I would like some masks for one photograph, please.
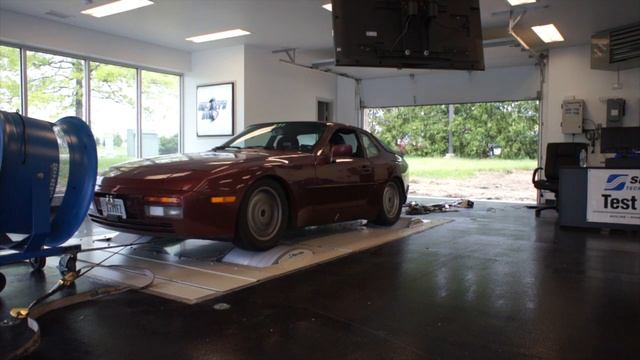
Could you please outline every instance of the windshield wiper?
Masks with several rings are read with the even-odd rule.
[[[213,148],[213,150],[217,150],[234,149],[241,149],[241,147],[235,146],[217,146]]]

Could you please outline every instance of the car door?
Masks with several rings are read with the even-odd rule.
[[[346,128],[338,128],[330,138],[327,150],[328,154],[319,157],[316,166],[317,185],[313,191],[314,207],[314,214],[324,222],[346,221],[362,217],[362,208],[367,206],[369,196],[368,192],[373,183],[373,172],[370,162],[366,157],[364,148],[355,130]],[[352,151],[350,155],[340,156],[335,157],[331,156],[331,146],[343,144],[351,145]]]
[[[369,134],[363,131],[359,131],[361,142],[372,170],[371,180],[372,184],[369,188],[368,194],[367,205],[364,210],[367,216],[375,216],[380,208],[383,190],[393,171],[393,166],[385,156],[383,156],[383,152]]]

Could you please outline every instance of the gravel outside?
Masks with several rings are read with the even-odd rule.
[[[470,178],[460,179],[437,179],[421,177],[414,177],[410,179],[410,187],[409,196],[414,195],[425,196],[459,198],[485,200],[495,200],[525,202],[536,203],[536,191],[531,182],[532,171],[513,170],[504,172],[480,172]]]

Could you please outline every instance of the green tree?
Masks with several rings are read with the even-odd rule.
[[[481,158],[486,157],[490,144],[496,144],[502,148],[501,157],[513,159],[528,158],[537,158],[538,110],[538,103],[534,101],[524,101],[522,102],[506,102],[467,104],[457,105],[455,109],[455,116],[453,126],[454,151],[458,156],[473,158]]]
[[[120,66],[91,62],[90,67],[91,91],[93,95],[104,99],[108,99],[121,104],[126,104],[130,106],[134,105],[136,100],[135,95],[130,93],[129,89],[136,80],[136,72],[134,69]]]
[[[49,120],[54,121],[63,116],[72,115],[83,117],[83,83],[84,73],[82,60],[43,53],[27,51],[27,72],[28,82],[27,86],[30,114],[37,112],[41,118],[45,112]]]
[[[27,65],[29,106],[46,108],[49,118],[44,120],[56,120],[60,117],[70,115],[83,117],[84,95],[84,60],[44,53],[27,51]],[[136,74],[131,69],[117,66],[106,66],[102,64],[91,62],[89,71],[92,82],[92,94],[121,103],[134,104],[135,98],[123,90]],[[0,105],[10,111],[20,108],[20,54],[19,49],[0,45]]]
[[[179,77],[174,75],[167,74],[149,71],[142,71],[142,92],[144,95],[144,100],[142,103],[142,109],[144,114],[150,117],[157,115],[158,111],[157,107],[169,98],[176,97],[176,92],[179,97]]]
[[[20,86],[20,54],[18,49],[4,46],[0,46],[0,109],[12,112],[20,109],[21,105]]]
[[[118,133],[116,133],[113,138],[113,144],[115,147],[119,147],[122,146],[123,142],[123,140],[120,134]]]
[[[444,104],[435,106],[429,106],[376,109],[370,113],[370,130],[384,142],[389,145],[402,149],[408,154],[422,156],[433,156],[447,151],[447,134],[448,125],[447,108]]]
[[[457,156],[472,158],[483,158],[488,156],[489,145],[495,144],[502,148],[501,157],[514,159],[525,158],[537,158],[538,114],[538,101],[523,101],[516,102],[479,103],[455,105],[455,116],[452,126],[454,152]],[[405,154],[419,156],[444,156],[448,149],[448,110],[446,105],[434,105],[396,108],[372,109],[369,114],[370,130],[388,145],[404,148]]]
[[[141,71],[142,97],[142,127],[144,132],[153,132],[160,135],[160,154],[174,153],[178,152],[178,141],[180,110],[179,102],[174,101],[180,97],[180,80],[179,76],[149,71]]]
[[[165,136],[160,137],[160,141],[159,154],[163,155],[166,154],[170,154],[177,153],[178,151],[178,134],[175,135],[170,137],[163,137]]]

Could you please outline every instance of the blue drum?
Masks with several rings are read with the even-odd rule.
[[[97,155],[95,139],[90,129],[84,121],[76,117],[64,117],[54,123],[30,118],[19,114],[0,111],[0,265],[18,261],[61,254],[57,247],[72,237],[84,220],[93,197],[97,172]]]

